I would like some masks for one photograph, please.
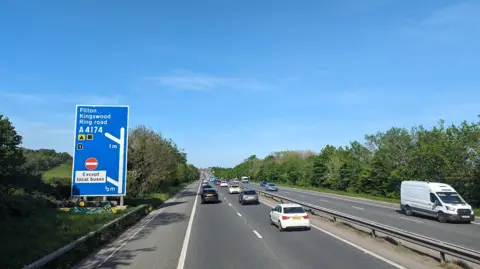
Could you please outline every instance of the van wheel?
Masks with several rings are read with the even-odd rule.
[[[409,206],[407,205],[405,208],[405,214],[408,216],[412,216],[413,214],[413,212]]]
[[[438,212],[437,215],[437,220],[441,223],[445,223],[447,221],[446,216],[443,212]]]

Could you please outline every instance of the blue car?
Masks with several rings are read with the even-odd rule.
[[[268,183],[266,184],[265,185],[265,191],[278,191],[278,189],[276,185],[272,183]]]

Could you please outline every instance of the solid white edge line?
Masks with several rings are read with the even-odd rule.
[[[241,214],[237,212],[237,214],[240,218],[242,215]]]
[[[319,231],[331,236],[338,240],[339,240],[359,250],[363,251],[363,252],[389,264],[399,269],[410,269],[406,267],[405,267],[390,260],[382,256],[364,248],[339,236],[336,235],[312,224],[309,225]],[[260,202],[262,203],[272,208],[274,207],[264,202]]]
[[[230,202],[229,205],[230,206],[232,206]]]
[[[414,222],[421,223],[425,223],[422,221],[414,219],[410,219],[406,217],[399,217],[402,219]]]
[[[264,238],[255,230],[253,230],[253,233],[260,239]]]
[[[355,206],[353,206],[351,207],[359,210],[364,210],[364,208],[362,208]]]
[[[95,268],[97,268],[104,264],[106,262],[117,252],[122,248],[134,237],[142,230],[143,230],[146,225],[147,225],[153,220],[162,212],[163,212],[165,208],[160,208],[155,214],[151,216],[151,218],[147,221],[140,227],[129,237],[118,247],[113,250],[111,254],[108,256],[102,261],[99,264],[95,265]],[[176,200],[180,196],[180,192],[179,194],[172,198],[171,202],[177,201]],[[166,203],[168,201],[167,199]]]
[[[402,269],[408,269],[408,268],[394,262],[380,255],[373,252],[343,238],[323,229],[312,224],[309,225],[322,232],[335,238],[336,239],[341,241],[364,252],[365,253],[370,255],[391,265],[397,268]]]
[[[180,255],[177,267],[177,269],[183,269],[185,264],[186,256],[188,248],[189,240],[191,232],[193,222],[196,210],[198,199],[198,195],[200,191],[201,185],[200,183],[197,191],[197,195],[195,199],[192,211],[187,228]]]

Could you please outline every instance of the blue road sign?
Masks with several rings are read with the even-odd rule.
[[[126,184],[127,162],[129,106],[108,106],[86,105],[77,105],[76,109],[75,124],[75,141],[73,158],[72,179],[72,196],[124,196],[126,193]]]

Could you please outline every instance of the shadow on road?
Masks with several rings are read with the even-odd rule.
[[[160,205],[159,208],[164,208],[177,205],[187,203],[187,201],[183,201],[179,202],[167,202]]]
[[[181,196],[183,197],[196,196],[197,194],[197,192],[189,191],[186,191],[182,192]]]
[[[156,247],[151,247],[147,248],[143,248],[131,250],[120,250],[118,251],[109,259],[98,267],[92,267],[95,268],[102,268],[109,269],[122,267],[130,265],[135,256],[139,255],[139,253],[144,252],[151,252],[156,250]],[[103,261],[98,261],[101,262]]]

